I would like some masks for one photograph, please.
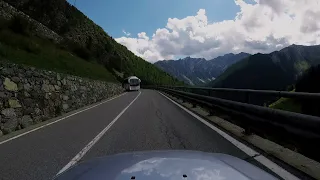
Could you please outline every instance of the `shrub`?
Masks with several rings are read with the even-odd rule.
[[[86,60],[90,60],[91,56],[91,55],[88,49],[87,49],[83,47],[79,46],[80,47],[77,47],[74,49],[73,50],[74,53],[79,57]]]
[[[0,57],[7,57],[7,54],[4,46],[0,43]]]
[[[77,43],[73,41],[68,39],[63,39],[65,40],[61,41],[59,45],[60,47],[61,48],[72,52],[76,54],[75,55],[81,58],[86,60],[90,60],[90,59],[92,56],[90,52],[87,48],[83,47]]]
[[[1,18],[0,19],[0,30],[5,29],[7,29],[9,25],[10,22],[8,20]]]
[[[38,54],[41,52],[41,49],[38,44],[37,44],[33,42],[29,42],[25,47],[24,50],[26,50],[26,51],[31,53]]]
[[[28,36],[28,38],[25,36],[18,34],[11,32],[13,31],[7,30],[0,30],[0,42],[4,44],[8,45],[17,49],[25,50],[26,51],[35,54],[37,54],[41,52],[41,48],[37,41],[37,38],[35,37]],[[1,46],[0,44],[0,48],[1,50]],[[5,51],[4,49],[3,51]]]
[[[30,35],[32,31],[34,28],[34,27],[33,23],[32,23],[23,17],[21,16],[15,16],[11,21],[9,27],[10,29],[16,33],[18,33],[24,35]]]

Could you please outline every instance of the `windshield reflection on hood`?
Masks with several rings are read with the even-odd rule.
[[[205,160],[195,160],[175,158],[151,158],[137,163],[121,172],[122,175],[127,174],[134,174],[137,176],[141,175],[142,176],[153,176],[149,179],[181,179],[183,174],[187,174],[188,179],[205,180],[227,180],[236,178],[238,180],[248,180],[248,178],[242,175],[242,174],[219,161],[218,163],[212,162]]]

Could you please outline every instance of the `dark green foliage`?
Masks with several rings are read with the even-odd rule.
[[[95,62],[88,62],[71,54],[71,53],[60,48],[48,40],[44,40],[37,37],[32,37],[14,33],[9,30],[0,30],[0,57],[1,61],[4,58],[14,63],[30,65],[36,67],[74,75],[94,79],[109,81],[116,81],[112,74],[103,67]]]
[[[296,85],[296,92],[303,92],[316,93],[320,93],[320,83],[319,85],[320,79],[320,65],[316,66],[314,66],[309,69],[298,81]],[[309,99],[307,100],[299,100],[301,107],[302,113],[316,116],[320,116],[320,108],[318,100]]]
[[[88,60],[91,58],[91,55],[89,50],[80,46],[74,49],[73,50],[74,53],[79,57],[83,59]]]
[[[42,47],[34,41],[33,41],[31,37],[28,37],[31,39],[27,40],[25,40],[29,38],[19,34],[15,34],[10,31],[11,30],[5,30],[5,29],[0,31],[0,42],[4,43],[12,47],[17,49],[21,49],[34,54],[38,54],[42,51],[41,50]],[[17,37],[12,37],[15,36]]]
[[[9,27],[13,32],[18,33],[24,35],[30,35],[31,33],[34,29],[34,25],[32,23],[21,16],[15,16],[11,21],[9,25]]]
[[[139,77],[143,83],[150,84],[172,84],[181,83],[169,75],[151,64],[136,56],[125,47],[119,44],[100,27],[93,22],[73,6],[69,4],[66,0],[26,0],[22,1],[18,0],[5,0],[5,1],[51,29],[66,39],[61,44],[63,48],[84,59],[94,61],[100,64],[111,72],[110,70],[114,69],[122,73],[125,72]],[[65,41],[73,41],[71,43]]]
[[[87,48],[83,47],[78,43],[77,43],[72,40],[65,38],[59,44],[59,45],[62,49],[67,50],[74,53],[76,55],[81,58],[86,60],[90,60],[92,57],[91,53]]]
[[[260,54],[256,54],[251,56],[246,59],[239,62],[227,69],[227,71],[217,78],[214,82],[214,87],[241,88],[255,89],[270,90],[280,90],[284,88],[288,84],[294,83],[294,76],[291,76],[284,71],[281,67],[273,62],[270,55]]]
[[[320,46],[301,46],[293,45],[270,54],[255,54],[231,66],[210,85],[214,87],[232,88],[266,90],[288,90],[288,86],[296,83],[298,77],[305,71],[307,67],[318,64],[320,63]],[[276,99],[268,97],[256,96],[251,96],[252,103],[260,105],[267,104],[274,102]],[[243,97],[238,94],[234,94],[227,98],[235,100],[243,99]],[[294,87],[289,87],[290,91]]]
[[[286,87],[286,91],[293,91],[295,89],[295,85],[293,84],[291,85],[290,85]]]
[[[0,30],[5,29],[7,29],[9,27],[10,21],[7,20],[0,17]]]
[[[297,100],[286,98],[282,98],[280,99],[274,103],[273,103],[270,105],[269,106],[270,108],[283,110],[288,111],[299,113],[303,113],[301,111],[301,106],[299,102],[297,102]]]

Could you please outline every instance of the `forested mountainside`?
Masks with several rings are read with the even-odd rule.
[[[9,4],[28,15],[32,18],[46,26],[63,38],[63,40],[59,42],[58,46],[62,47],[76,55],[80,58],[90,62],[94,62],[106,68],[115,75],[118,74],[135,75],[142,79],[143,83],[148,84],[175,84],[180,82],[178,81],[167,73],[162,71],[152,64],[135,55],[124,46],[120,45],[101,28],[73,6],[69,4],[66,0],[4,0]]]
[[[213,80],[226,70],[226,68],[244,58],[248,57],[250,54],[241,52],[243,53],[235,54],[230,53],[223,56],[220,56],[211,60],[206,60],[202,58],[195,58],[187,57],[183,59],[175,60],[169,60],[159,61],[154,64],[166,72],[167,72],[173,76],[186,83],[192,85],[205,85]]]
[[[297,79],[310,67],[316,65],[320,63],[320,45],[312,46],[291,45],[279,51],[276,51],[269,54],[261,54],[259,53],[248,57],[238,62],[231,66],[214,81],[209,85],[213,87],[236,88],[256,89],[275,90],[284,90],[289,86],[296,83]]]
[[[270,105],[271,108],[284,110],[294,112],[312,115],[315,116],[320,116],[320,107],[318,104],[318,100],[316,99],[301,99],[285,98],[281,98],[275,102]],[[320,84],[318,83],[320,79],[320,65],[316,65],[318,66],[313,66],[311,67],[298,79],[296,84],[292,86],[293,90],[293,91],[298,92],[319,93],[320,93]]]
[[[296,92],[303,92],[316,93],[320,93],[320,83],[319,85],[320,77],[320,65],[316,65],[318,66],[313,66],[305,72],[303,76],[301,76],[295,86],[296,90]],[[305,114],[308,114],[316,116],[320,116],[320,108],[318,100],[314,99],[309,99],[307,100],[299,100],[297,101],[299,104],[301,108],[301,112]]]

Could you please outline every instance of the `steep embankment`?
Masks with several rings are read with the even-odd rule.
[[[55,39],[51,40],[60,48],[61,47],[72,54],[77,56],[83,60],[89,61],[94,64],[95,63],[106,68],[115,75],[115,71],[124,73],[126,75],[134,74],[142,79],[143,83],[148,84],[170,84],[179,83],[176,79],[151,64],[136,56],[125,47],[117,43],[114,39],[104,32],[102,28],[97,25],[65,0],[48,0],[44,1],[40,0],[4,0],[17,9],[28,15],[33,19],[52,30],[52,33],[58,34],[62,39],[57,40]],[[11,11],[12,8],[3,9],[3,5],[1,11]],[[31,32],[36,29],[30,28]]]

